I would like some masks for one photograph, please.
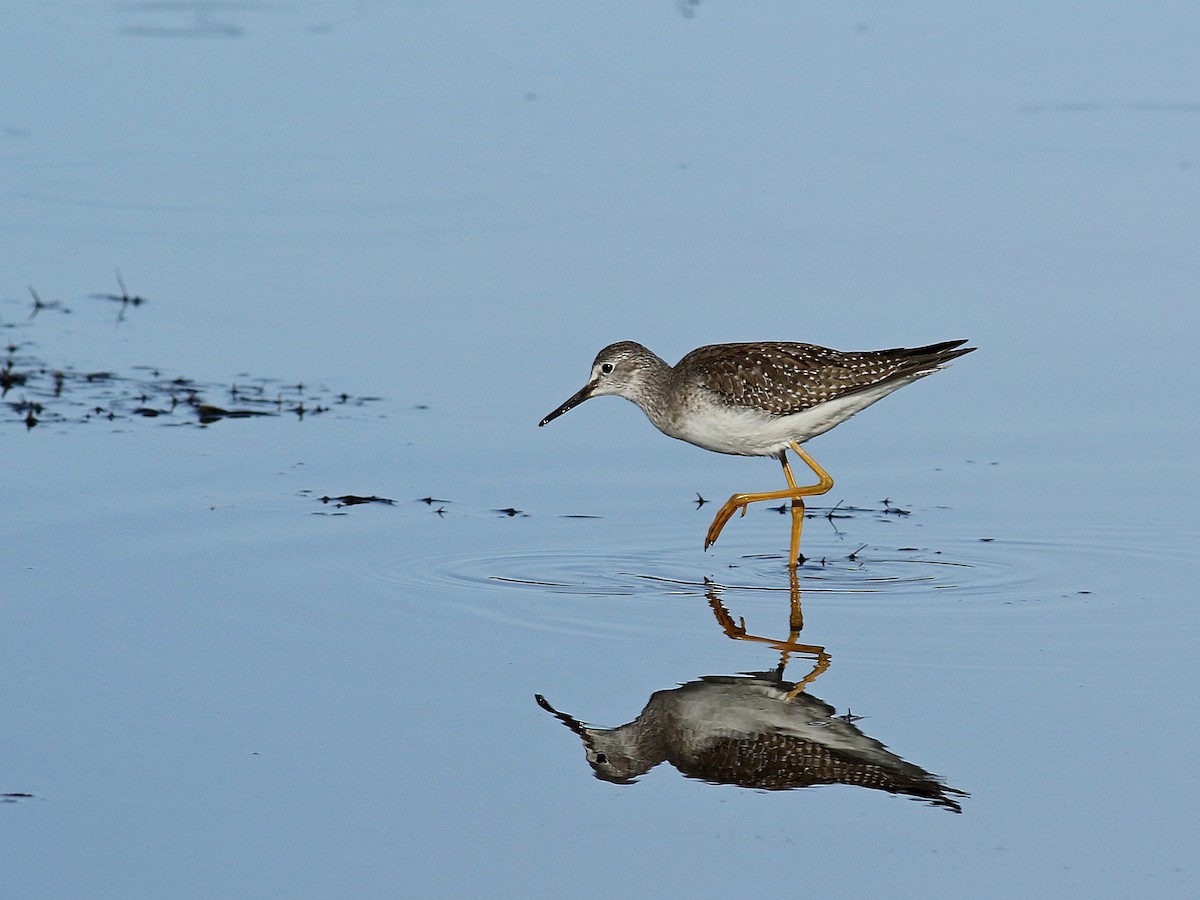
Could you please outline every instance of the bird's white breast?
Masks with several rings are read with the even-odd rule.
[[[775,456],[793,441],[802,443],[829,430],[858,412],[918,377],[897,379],[821,403],[801,412],[778,416],[750,408],[730,405],[714,394],[694,396],[686,408],[652,421],[666,434],[715,452],[752,456]]]

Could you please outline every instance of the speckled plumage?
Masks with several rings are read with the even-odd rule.
[[[616,728],[599,728],[585,724],[555,708],[539,694],[536,701],[582,739],[589,764],[597,778],[616,783],[630,783],[665,761],[687,777],[760,790],[787,790],[827,784],[847,784],[911,797],[959,813],[963,792],[945,785],[940,778],[891,752],[844,717],[837,716],[833,707],[809,693],[794,693],[795,683],[752,676],[707,676],[675,688],[655,692],[636,719]]]
[[[672,370],[674,384],[691,383],[715,392],[732,404],[782,416],[804,411],[818,404],[907,375],[927,374],[970,349],[953,351],[963,340],[914,349],[899,348],[879,351],[845,352],[806,343],[772,342],[709,345],[690,351]]]

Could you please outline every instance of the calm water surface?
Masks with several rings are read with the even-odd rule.
[[[824,10],[710,2],[577,6],[384,3],[14,5],[0,45],[13,77],[0,102],[0,336],[6,345],[0,422],[1,824],[6,897],[741,895],[789,890],[844,897],[1193,897],[1200,888],[1188,750],[1194,743],[1197,544],[1195,306],[1200,110],[1193,57],[1198,14],[1164,3],[1128,13],[1091,6]],[[760,505],[701,550],[715,500],[781,485],[776,462],[715,456],[658,435],[630,403],[597,400],[539,431],[537,420],[582,384],[597,348],[635,338],[673,361],[699,343],[774,337],[862,349],[962,337],[981,349],[809,445],[837,482],[808,520],[795,593],[784,565],[788,519]]]

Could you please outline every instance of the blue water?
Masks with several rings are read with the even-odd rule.
[[[0,49],[10,75],[0,101],[0,326],[11,382],[0,405],[0,684],[0,832],[6,897],[127,897],[659,895],[703,897],[797,889],[832,897],[1195,896],[1197,796],[1184,757],[1195,740],[1195,441],[1200,108],[1192,57],[1200,13],[1178,5],[854,8],[704,2],[595,4],[301,3],[10,4]],[[630,403],[598,398],[540,430],[536,422],[582,385],[597,349],[635,338],[670,360],[714,340],[796,339],[856,350],[962,338],[980,349],[808,445],[837,482],[804,526],[800,643],[826,652],[830,665],[807,689],[850,728],[955,791],[962,814],[882,790],[839,784],[775,791],[712,783],[668,759],[629,785],[594,778],[580,737],[533,700],[536,693],[571,720],[607,729],[635,721],[657,693],[779,665],[773,644],[729,638],[718,610],[759,638],[788,639],[787,518],[759,505],[702,550],[710,515],[731,492],[781,488],[777,462],[712,455],[659,435]],[[199,405],[272,414],[200,422]],[[794,652],[781,677],[801,680],[816,652]],[[338,506],[345,494],[395,501]]]

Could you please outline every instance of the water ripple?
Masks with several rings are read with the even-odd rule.
[[[824,602],[878,603],[899,601],[918,606],[956,602],[990,603],[1078,596],[1104,590],[1133,561],[1140,565],[1167,565],[1188,560],[1194,537],[1177,533],[1174,543],[1162,540],[1167,529],[1157,522],[1137,527],[1126,523],[1121,527],[1080,528],[1068,536],[1007,538],[946,537],[935,547],[887,547],[882,544],[837,545],[836,555],[808,561],[798,570],[804,597],[822,596]],[[473,609],[505,607],[503,598],[524,599],[537,597],[560,604],[568,598],[602,598],[653,602],[669,596],[702,596],[713,590],[787,595],[789,586],[783,554],[699,554],[692,543],[671,545],[676,535],[655,535],[651,541],[643,534],[636,543],[622,535],[622,545],[593,549],[550,547],[519,552],[481,553],[468,548],[406,560],[390,557],[377,568],[376,577],[446,597],[459,598]]]

